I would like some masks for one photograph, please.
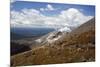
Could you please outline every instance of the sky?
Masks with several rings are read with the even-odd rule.
[[[38,2],[31,2],[25,1],[11,0],[11,27],[25,27],[40,28],[53,28],[57,29],[55,28],[70,27],[76,27],[84,23],[89,20],[95,16],[95,6],[93,5],[84,5],[68,4],[54,3]]]

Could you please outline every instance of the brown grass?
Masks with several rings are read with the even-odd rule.
[[[58,49],[50,47],[41,47],[39,48],[31,51],[25,52],[27,53],[19,54],[17,55],[12,57],[11,60],[13,63],[11,64],[16,66],[17,65],[36,65],[45,64],[49,64],[64,63],[68,63],[71,62],[69,63],[76,62],[81,62],[85,61],[83,62],[88,61],[94,61],[95,57],[95,49],[93,48],[74,48],[72,49],[68,48],[62,49]]]

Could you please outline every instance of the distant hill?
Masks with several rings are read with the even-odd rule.
[[[32,49],[29,47],[29,46],[17,43],[13,42],[11,42],[11,48],[10,52],[11,50],[11,55],[13,55],[24,52]]]
[[[11,57],[11,64],[12,66],[21,65],[32,65],[49,64],[53,64],[64,63],[81,62],[90,62],[95,61],[95,18],[92,18],[92,19],[86,22],[77,28],[73,30],[70,32],[52,32],[42,37],[35,41],[39,42],[39,44],[43,44],[43,45],[28,51],[21,53],[18,54]]]
[[[36,39],[40,37],[41,36],[34,36],[30,37],[21,35],[15,33],[11,33],[11,42],[10,40],[11,44],[10,42],[11,46],[11,55],[13,55],[24,52],[30,50],[34,47],[35,48],[37,46],[39,46],[37,42],[33,41]]]
[[[11,32],[10,36],[11,34],[11,40],[16,40],[20,39],[25,38],[25,36],[12,32]]]

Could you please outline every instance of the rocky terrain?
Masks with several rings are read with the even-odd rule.
[[[86,22],[77,28],[72,30],[72,31],[67,32],[65,31],[59,30],[61,31],[56,31],[49,33],[48,34],[38,38],[35,40],[31,40],[27,41],[23,40],[26,42],[21,41],[20,43],[21,45],[24,44],[24,47],[23,48],[19,48],[21,49],[25,48],[26,49],[27,44],[28,46],[28,50],[21,51],[21,53],[18,53],[12,56],[11,57],[11,64],[12,66],[27,65],[33,65],[50,64],[66,63],[81,62],[90,62],[95,61],[95,18],[92,18],[92,19]],[[36,47],[32,46],[35,45],[36,45]]]

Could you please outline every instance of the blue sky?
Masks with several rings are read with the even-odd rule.
[[[11,26],[14,27],[30,27],[35,28],[33,27],[38,28],[54,28],[69,27],[76,27],[80,25],[89,20],[95,16],[95,6],[91,5],[84,5],[68,4],[54,3],[40,2],[36,2],[20,1],[15,1],[11,3]]]
[[[83,5],[69,4],[65,4],[57,3],[53,3],[39,2],[35,2],[21,1],[17,1],[13,3],[12,2],[11,7],[12,5],[11,10],[20,11],[25,8],[29,9],[33,8],[37,10],[39,10],[41,8],[46,8],[47,3],[48,4],[50,4],[55,8],[57,8],[57,10],[51,11],[40,12],[46,15],[54,15],[58,14],[63,10],[69,9],[70,8],[74,8],[78,9],[83,13],[86,15],[94,16],[95,14],[95,6],[93,5]]]

